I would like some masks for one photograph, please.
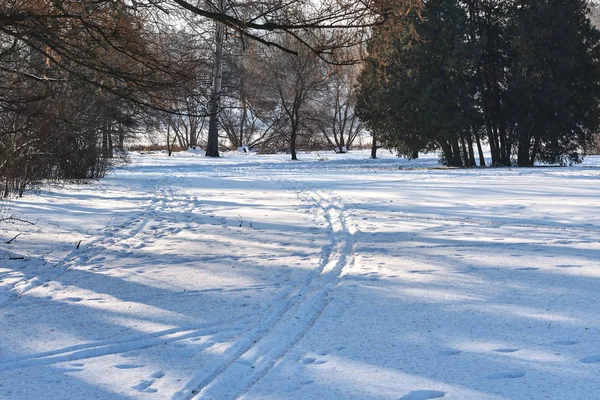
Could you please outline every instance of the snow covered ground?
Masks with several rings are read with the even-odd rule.
[[[346,155],[324,154],[301,155],[302,162],[289,162],[286,156],[228,156],[217,160],[194,156],[132,155],[132,164],[112,172],[106,179],[86,185],[45,188],[8,205],[36,225],[4,224],[0,228],[0,399],[191,399],[469,399],[600,399],[600,158],[589,157],[582,166],[563,168],[437,170],[435,158],[407,161],[388,156],[376,161],[359,152]]]

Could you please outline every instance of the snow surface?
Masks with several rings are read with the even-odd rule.
[[[589,157],[582,166],[563,168],[438,169],[434,158],[407,161],[388,156],[373,161],[360,152],[347,154],[300,154],[301,162],[288,162],[288,156],[233,155],[214,160],[192,154],[162,155],[132,155],[132,163],[91,184],[48,187],[9,204],[10,209],[36,224],[0,224],[0,399],[123,399],[127,398],[200,399],[578,399],[600,398],[600,289],[600,157]]]

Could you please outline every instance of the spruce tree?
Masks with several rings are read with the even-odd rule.
[[[361,77],[362,89],[359,94],[358,109],[361,117],[372,130],[377,130],[382,141],[397,150],[400,155],[412,157],[419,151],[442,150],[443,160],[447,165],[456,166],[471,165],[474,160],[470,128],[477,113],[473,105],[474,86],[469,83],[473,65],[469,61],[470,45],[467,39],[467,19],[465,10],[455,0],[430,0],[425,3],[420,19],[414,18],[411,26],[407,26],[393,43],[393,47],[385,56],[385,69],[382,70],[378,55],[368,62]],[[462,144],[468,134],[469,151]]]
[[[373,55],[366,65],[362,75],[358,106],[361,117],[386,145],[396,148],[400,154],[411,156],[417,151],[441,150],[443,162],[452,166],[470,166],[475,164],[474,143],[478,144],[480,164],[484,165],[480,143],[483,138],[488,139],[493,165],[513,165],[515,155],[518,166],[528,166],[537,161],[551,163],[580,162],[600,124],[600,32],[590,24],[587,0],[425,0],[421,18],[413,18],[411,26],[404,26],[386,51]]]
[[[512,65],[508,81],[510,110],[518,144],[517,164],[521,166],[531,165],[536,161],[551,163],[566,163],[579,162],[591,139],[591,134],[598,129],[600,114],[600,40],[599,31],[590,24],[586,0],[524,0],[515,5],[511,22],[513,32],[511,46]]]

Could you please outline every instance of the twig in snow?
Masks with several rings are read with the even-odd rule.
[[[22,233],[23,232],[19,233],[11,239],[4,243],[6,244],[10,244],[17,238],[22,234]]]
[[[27,224],[32,225],[36,225],[36,223],[26,220],[13,216],[9,216],[11,217],[8,217],[0,219],[0,222],[18,222]]]
[[[242,217],[240,216],[242,215],[237,215],[239,216],[235,219],[237,219],[239,223],[239,227],[242,227],[244,221]]]
[[[76,246],[76,249],[80,249],[79,248],[81,244],[82,240],[79,240],[79,241]]]
[[[12,256],[9,252],[5,251],[2,258],[8,258],[8,260],[24,260],[24,257],[22,256]]]
[[[109,220],[106,225],[110,224],[110,223],[114,217],[115,217],[116,213],[114,213]]]
[[[53,249],[49,251],[41,254],[39,257],[43,257],[48,255],[54,252],[54,249]]]

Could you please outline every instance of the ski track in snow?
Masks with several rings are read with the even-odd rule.
[[[270,311],[261,317],[257,326],[229,349],[226,361],[213,370],[208,376],[196,377],[172,398],[175,399],[234,399],[240,397],[265,376],[306,334],[320,317],[331,299],[331,292],[338,283],[343,270],[354,262],[353,251],[355,229],[349,220],[343,202],[322,190],[295,189],[302,203],[311,205],[319,211],[327,222],[330,232],[331,243],[324,249],[318,267],[311,272],[302,286],[296,287],[284,298],[278,298]]]
[[[366,228],[370,219],[392,223],[415,222],[449,223],[473,229],[485,228],[528,232],[589,234],[594,241],[600,230],[592,224],[567,222],[539,223],[533,219],[524,219],[524,223],[510,221],[510,216],[465,218],[411,213],[399,208],[381,210],[350,207],[326,185],[292,179],[269,175],[262,168],[244,168],[226,172],[281,186],[288,193],[295,193],[301,204],[312,211],[314,226],[325,222],[329,243],[321,249],[320,259],[305,275],[305,279],[278,286],[277,292],[260,311],[239,314],[231,318],[180,325],[174,328],[87,342],[46,351],[32,352],[26,355],[0,358],[0,371],[9,371],[21,368],[45,366],[124,353],[170,343],[177,345],[188,339],[206,338],[221,333],[231,334],[228,346],[213,362],[208,371],[205,365],[190,365],[180,384],[172,384],[170,392],[160,392],[161,399],[172,395],[173,400],[206,399],[232,399],[252,397],[269,385],[273,375],[281,374],[286,363],[295,363],[307,368],[321,368],[327,361],[316,356],[327,356],[327,350],[308,354],[294,349],[303,348],[310,339],[309,331],[317,332],[331,302],[331,310],[343,295],[343,284],[355,280],[348,287],[376,285],[380,275],[386,275],[385,266],[367,264],[363,266],[359,238],[364,237],[353,220],[360,218],[367,221],[361,228]],[[81,248],[70,251],[57,266],[35,267],[35,276],[12,282],[12,297],[0,305],[0,312],[21,298],[36,295],[35,291],[73,271],[83,270],[101,274],[110,272],[110,268],[103,265],[107,250],[116,248],[126,257],[164,237],[197,229],[201,224],[178,216],[198,212],[203,201],[184,190],[176,190],[171,183],[180,175],[169,169],[165,176],[152,182],[151,190],[143,194],[151,198],[143,208],[123,221],[104,227],[95,237],[81,243]],[[484,381],[491,387],[529,381],[538,371],[530,367],[531,363],[518,364],[516,360],[525,360],[528,356],[546,358],[552,361],[561,354],[536,354],[531,344],[499,342],[483,350],[474,346],[472,350],[493,354],[497,363],[487,371],[477,371],[468,379]],[[571,361],[583,368],[595,368],[600,362],[599,351],[578,337],[556,336],[548,344],[561,347],[566,354],[571,347],[581,352],[569,355]],[[452,394],[445,382],[431,380],[396,394],[396,398],[411,400],[442,398]],[[161,368],[128,385],[139,394],[157,393],[160,381],[166,375]],[[394,274],[409,273],[422,279],[423,285],[439,276],[443,265],[423,266],[394,270]],[[442,357],[457,359],[473,354],[466,350],[447,348],[435,352]],[[123,372],[142,367],[140,360],[131,360],[135,362],[112,365]],[[525,275],[538,275],[540,270],[536,265],[511,269]],[[432,247],[458,248],[465,245],[435,243]],[[560,268],[576,268],[582,264],[556,264]],[[186,292],[191,295],[196,292],[226,290],[219,288]],[[299,385],[312,384],[315,380],[305,379]],[[77,297],[64,297],[71,302],[82,301]],[[500,270],[493,265],[478,270]],[[577,243],[593,243],[587,240],[578,237]],[[553,240],[543,242],[560,244],[563,240]],[[453,286],[445,286],[451,297]],[[413,246],[417,250],[431,246]],[[462,231],[469,238],[474,233]],[[487,238],[487,246],[495,245]],[[353,269],[358,263],[361,271]],[[406,290],[405,299],[412,292]]]
[[[500,228],[516,228],[541,230],[545,232],[550,231],[586,233],[593,233],[600,234],[600,229],[591,227],[573,225],[557,224],[553,225],[549,224],[524,224],[504,222],[500,219],[496,220],[488,220],[468,218],[450,217],[432,217],[423,215],[411,214],[404,212],[394,213],[393,218],[400,220],[411,221],[421,221],[442,222],[457,223],[465,225],[471,225],[495,229]],[[363,212],[366,215],[380,215],[381,213],[373,212],[375,213]]]
[[[0,371],[26,367],[48,365],[68,361],[74,361],[122,353],[133,350],[138,350],[177,341],[193,338],[198,338],[231,330],[240,330],[244,328],[238,323],[246,320],[256,314],[246,314],[233,319],[200,324],[193,326],[186,326],[153,333],[120,339],[99,341],[41,353],[26,357],[18,357],[3,359],[0,363]]]
[[[51,268],[51,273],[44,271],[33,278],[16,282],[11,290],[16,294],[12,299],[1,306],[0,311],[8,307],[27,294],[53,281],[57,281],[72,271],[88,267],[91,271],[100,271],[104,268],[95,266],[104,260],[103,254],[110,248],[119,246],[129,254],[133,251],[142,249],[156,240],[170,234],[178,233],[182,228],[170,226],[169,221],[161,215],[171,210],[183,214],[196,210],[199,200],[193,196],[186,196],[172,204],[177,195],[169,185],[174,176],[170,173],[162,181],[154,183],[152,192],[145,193],[153,198],[145,208],[135,215],[116,226],[108,225],[102,230],[98,238],[92,240],[67,254],[63,261]],[[79,360],[127,352],[133,350],[143,349],[192,338],[196,339],[228,331],[239,332],[243,329],[242,323],[257,313],[248,313],[233,319],[180,327],[127,338],[99,341],[41,353],[26,357],[4,358],[0,363],[0,371],[18,368],[53,364],[62,362]],[[185,224],[184,229],[192,228],[190,224]],[[79,302],[80,298],[68,298]]]
[[[152,191],[147,193],[152,199],[146,208],[117,226],[108,225],[104,228],[99,236],[88,243],[81,242],[79,248],[75,249],[68,253],[62,261],[52,266],[45,265],[37,269],[35,278],[23,279],[15,282],[10,290],[15,293],[12,300],[0,306],[0,310],[7,308],[14,302],[28,293],[51,282],[59,279],[70,272],[70,270],[84,266],[103,254],[110,248],[132,239],[144,231],[151,221],[164,210],[167,196],[171,193],[170,189],[155,184]]]

